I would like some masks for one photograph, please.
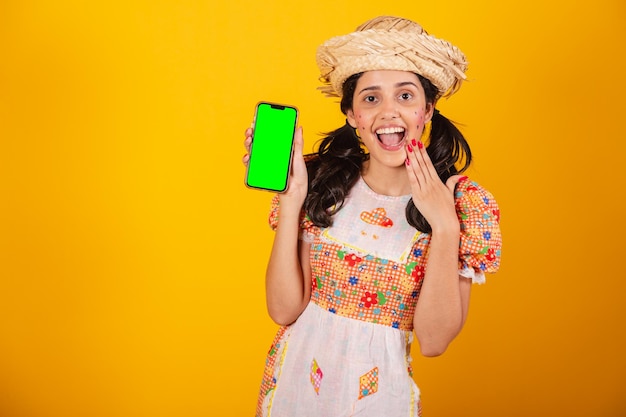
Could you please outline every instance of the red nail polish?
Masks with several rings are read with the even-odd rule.
[[[410,165],[410,161],[408,157],[407,159],[406,157],[405,162],[407,166]]]
[[[465,180],[469,177],[465,176],[463,176],[459,178],[458,182],[460,182]]]
[[[418,141],[417,145],[419,149],[422,149],[424,146],[422,142],[420,141],[422,140]]]
[[[411,142],[413,146],[417,146],[417,143],[415,139],[414,140],[413,138]]]
[[[408,152],[413,152],[413,149],[411,145],[407,145],[407,148]]]

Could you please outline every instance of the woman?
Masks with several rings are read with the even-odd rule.
[[[294,161],[287,191],[274,197],[270,222],[276,233],[266,273],[266,295],[269,315],[281,326],[269,351],[256,416],[419,416],[421,411],[419,390],[412,379],[410,345],[415,333],[423,356],[440,356],[462,328],[468,313],[471,283],[484,281],[484,272],[495,272],[499,266],[501,242],[498,207],[491,194],[479,185],[460,175],[471,163],[470,147],[456,127],[435,109],[438,98],[455,93],[465,78],[466,58],[455,46],[427,34],[417,23],[401,18],[382,16],[364,23],[354,33],[331,39],[319,47],[317,56],[326,95],[341,97],[341,110],[346,116],[346,125],[327,135],[316,153],[303,158],[302,128],[296,131]],[[247,129],[245,145],[248,150],[252,139],[252,129]],[[427,137],[427,146],[420,140]]]

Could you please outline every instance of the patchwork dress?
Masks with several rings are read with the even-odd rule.
[[[407,223],[404,212],[411,195],[397,197],[380,195],[371,190],[361,177],[352,189],[343,207],[335,216],[332,227],[318,228],[306,216],[301,220],[302,239],[311,243],[312,293],[308,306],[294,323],[279,329],[268,353],[256,413],[257,417],[349,417],[409,417],[421,415],[420,393],[412,377],[410,349],[412,338],[412,320],[427,264],[430,235],[418,231]],[[499,268],[501,243],[498,205],[490,193],[474,182],[466,180],[459,183],[455,192],[456,207],[461,227],[461,238],[459,254],[459,274],[476,282],[484,282],[485,273],[494,273]],[[274,229],[279,221],[279,203],[275,196],[269,222]]]

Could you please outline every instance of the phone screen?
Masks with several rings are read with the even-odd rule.
[[[296,128],[298,113],[296,107],[264,102],[257,104],[254,125],[254,129],[246,178],[246,185],[253,188],[279,192],[285,191],[287,187],[291,160],[294,133]]]

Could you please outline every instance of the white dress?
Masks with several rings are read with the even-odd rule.
[[[288,417],[346,417],[351,416],[374,417],[411,417],[421,415],[420,392],[412,377],[410,350],[413,314],[423,280],[428,253],[429,235],[418,231],[406,222],[405,209],[410,196],[391,197],[375,194],[361,178],[353,188],[343,207],[333,218],[333,226],[321,230],[304,217],[302,222],[303,238],[311,243],[312,289],[311,301],[295,323],[280,328],[268,353],[257,409],[257,416]],[[456,200],[462,232],[459,262],[459,273],[480,282],[486,272],[495,272],[499,263],[501,241],[498,223],[499,211],[491,195],[475,183],[464,181],[457,187]],[[273,227],[277,224],[279,213],[278,199],[274,199],[270,221]]]

